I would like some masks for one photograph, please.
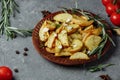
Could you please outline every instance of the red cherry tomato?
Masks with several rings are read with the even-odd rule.
[[[109,3],[106,7],[106,11],[109,16],[114,12],[117,12],[115,11],[119,8],[118,5],[115,5],[111,3]]]
[[[114,12],[110,17],[111,22],[115,25],[118,26],[120,26],[120,13]]]
[[[12,80],[12,76],[13,76],[11,69],[5,66],[1,66],[0,69],[0,80]]]
[[[105,6],[110,3],[111,3],[111,0],[102,0],[102,4]],[[112,1],[113,1],[114,0],[112,0]]]

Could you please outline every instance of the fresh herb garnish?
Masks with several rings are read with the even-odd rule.
[[[16,28],[17,27],[12,27],[10,23],[10,18],[12,15],[15,16],[15,11],[19,12],[18,7],[19,7],[15,1],[13,0],[0,0],[0,1],[2,4],[1,8],[2,8],[1,16],[0,27],[0,37],[2,35],[6,35],[8,40],[10,37],[11,39],[15,38],[16,35],[25,36],[23,37],[27,36],[31,36],[32,30],[33,29],[28,30],[24,30]]]
[[[61,25],[62,24],[55,24],[56,28],[59,28]]]
[[[116,64],[98,64],[100,65],[90,67],[89,69],[88,67],[88,71],[93,72],[104,70],[105,68]]]

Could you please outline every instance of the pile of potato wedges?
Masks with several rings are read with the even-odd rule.
[[[54,56],[62,57],[63,56],[69,57],[70,60],[79,59],[89,59],[89,57],[88,53],[94,49],[99,46],[99,45],[102,40],[102,39],[100,35],[102,31],[102,27],[98,26],[100,27],[94,25],[94,21],[92,20],[88,20],[88,18],[86,16],[80,15],[79,16],[75,14],[65,13],[61,13],[56,15],[53,17],[53,20],[45,20],[40,28],[39,33],[39,35],[40,41],[44,42],[44,44],[46,51],[50,53],[50,54],[54,54]]]

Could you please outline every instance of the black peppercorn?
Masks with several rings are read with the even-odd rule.
[[[16,68],[15,67],[14,72],[18,73],[20,71]]]
[[[21,53],[17,50],[16,49],[16,54],[20,54]]]
[[[28,56],[28,55],[25,51],[23,54],[24,56]]]
[[[26,47],[25,46],[24,51],[28,51],[30,50]]]

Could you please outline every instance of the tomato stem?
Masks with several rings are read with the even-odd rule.
[[[120,13],[120,9],[118,9],[117,11],[118,15]]]
[[[113,0],[112,4],[113,3],[115,6],[117,2],[117,1],[118,0]]]

